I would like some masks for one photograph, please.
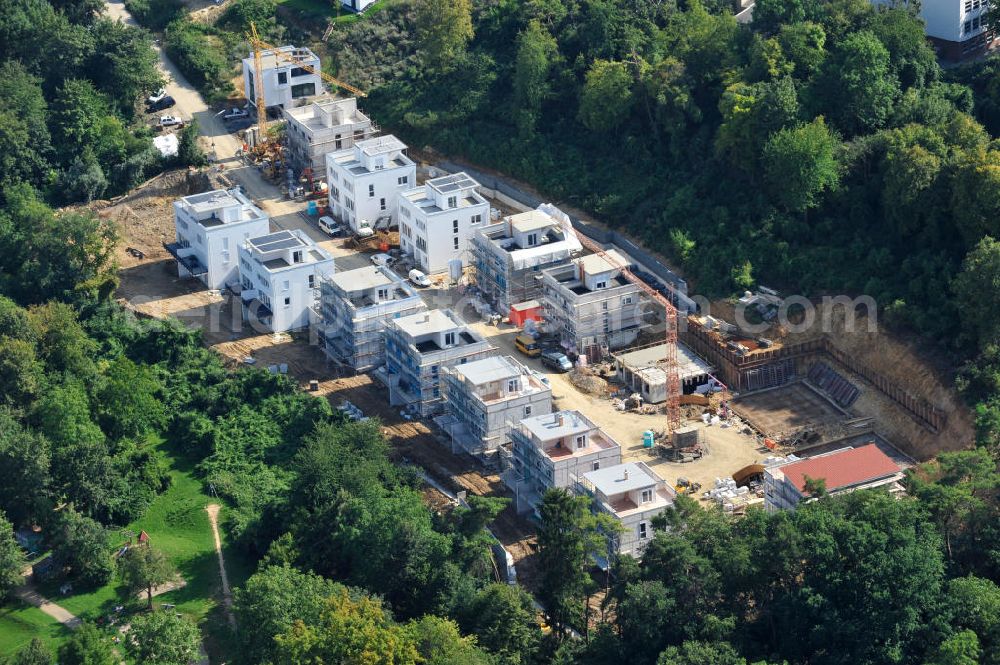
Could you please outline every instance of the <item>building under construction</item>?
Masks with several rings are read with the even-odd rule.
[[[622,348],[636,341],[642,322],[644,292],[641,287],[629,281],[617,266],[629,265],[629,261],[616,250],[608,250],[606,254],[610,260],[598,254],[592,254],[542,271],[543,305],[547,331],[558,335],[566,350],[587,356],[591,361],[602,359],[612,350]]]
[[[539,299],[542,293],[542,270],[567,262],[572,255],[580,251],[581,245],[572,229],[571,222],[565,214],[551,206],[543,206],[539,209],[509,216],[478,231],[473,237],[471,245],[476,272],[476,283],[486,301],[498,312],[507,313],[513,305]]]
[[[642,396],[643,400],[648,403],[657,404],[667,401],[667,348],[665,343],[661,343],[644,348],[613,354],[616,375],[629,389]],[[683,393],[692,393],[696,387],[708,382],[714,369],[684,345],[677,343],[678,370]]]
[[[320,282],[319,322],[316,326],[320,343],[330,360],[358,372],[367,371],[384,364],[384,330],[387,322],[395,318],[418,313],[426,309],[425,303],[410,284],[386,267],[368,266],[357,269],[338,273]]]

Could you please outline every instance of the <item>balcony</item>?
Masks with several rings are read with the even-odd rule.
[[[194,249],[186,242],[175,242],[173,243],[164,243],[164,247],[191,275],[198,276],[207,274],[208,268],[202,264],[194,254]]]

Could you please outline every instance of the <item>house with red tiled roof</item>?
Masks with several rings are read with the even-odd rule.
[[[891,490],[899,488],[897,484],[903,477],[903,469],[875,444],[871,443],[855,448],[846,448],[804,459],[789,462],[766,468],[764,480],[765,498],[767,509],[772,511],[794,509],[800,501],[810,498],[810,493],[807,489],[807,481],[823,481],[827,494],[834,495],[862,489],[887,487]]]

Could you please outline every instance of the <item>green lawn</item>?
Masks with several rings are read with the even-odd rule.
[[[36,608],[18,600],[13,600],[0,609],[0,657],[13,654],[34,638],[40,638],[54,650],[58,644],[67,636],[69,630]]]
[[[209,503],[218,503],[223,506],[220,516],[220,528],[230,583],[234,587],[241,585],[252,571],[250,563],[226,545],[225,527],[226,511],[224,502],[207,495],[203,490],[201,481],[195,477],[193,463],[174,453],[166,443],[158,440],[152,444],[158,447],[170,467],[171,487],[156,499],[143,517],[126,528],[137,536],[143,529],[149,535],[151,545],[166,554],[187,583],[185,587],[154,597],[154,604],[172,603],[176,609],[200,623],[208,638],[210,651],[226,651],[230,634],[220,611],[215,608],[221,604],[221,583],[211,527],[205,508]],[[58,591],[59,581],[42,586],[41,591],[53,601],[80,617],[92,621],[103,615],[111,614],[115,606],[124,603],[115,579],[111,584],[92,591],[72,593],[62,597]],[[0,633],[6,632],[0,621]]]

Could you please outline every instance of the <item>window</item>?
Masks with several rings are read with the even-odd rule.
[[[301,263],[303,259],[303,254],[301,250],[293,252],[292,259],[293,257],[293,263]]]
[[[606,301],[602,301],[601,306],[602,304],[602,310],[608,310],[608,302]]]
[[[643,489],[641,495],[641,503],[648,503],[652,501],[653,497],[653,489]]]
[[[964,5],[964,9],[966,13],[971,12],[973,7],[973,0],[965,0]]]
[[[638,526],[638,535],[639,539],[647,539],[647,522],[640,522]]]
[[[314,288],[315,286],[315,274],[311,274],[309,275],[308,276],[308,284],[309,288]]]
[[[288,82],[288,76],[287,72],[277,72],[277,80],[279,85],[286,85]]]
[[[517,379],[509,379],[507,385],[507,393],[514,393],[518,391],[519,387],[519,383]]]
[[[980,24],[980,19],[979,17],[975,17],[972,21],[972,26],[973,30],[978,29]]]
[[[290,283],[288,280],[284,280],[282,284],[282,290],[287,292],[290,288]]]
[[[354,201],[352,199],[348,198],[345,197],[345,204],[346,208],[352,211],[356,210],[355,209]]]
[[[375,160],[374,167],[375,170],[383,170],[384,168],[384,158],[380,157]]]
[[[381,211],[385,211],[387,207],[386,200],[385,198],[381,198],[380,201],[380,209]]]
[[[449,332],[444,335],[445,346],[450,346],[455,344],[455,332]]]
[[[576,449],[582,449],[586,447],[586,435],[580,435],[576,437]]]
[[[538,236],[535,232],[527,236],[527,244],[529,247],[537,245],[538,241]]]
[[[471,218],[471,224],[476,225],[481,223],[482,221],[482,215],[473,215]]]
[[[426,241],[423,237],[418,237],[416,240],[416,246],[417,248],[426,252],[427,248]]]
[[[447,198],[447,207],[449,208],[453,208],[457,207],[457,197],[453,196]]]
[[[623,305],[627,305],[632,304],[632,296],[627,296],[623,298]]]
[[[292,77],[296,77],[308,75],[310,73],[302,67],[296,67],[291,70]]]
[[[600,469],[600,462],[598,461],[594,461],[592,465],[592,471],[596,471]]]
[[[387,300],[389,296],[389,288],[379,288],[377,292],[377,297],[379,301]]]
[[[368,189],[369,196],[370,198],[374,198],[375,194],[375,189],[374,184],[369,184]]]
[[[972,22],[967,20],[964,24],[964,28],[963,33],[970,33],[972,30]]]
[[[595,284],[595,289],[602,289],[607,288],[608,283],[606,282],[608,281],[600,281]]]
[[[308,83],[291,86],[291,94],[292,98],[296,98],[310,96],[314,96],[316,93],[315,83]]]
[[[401,176],[397,178],[397,184],[400,185],[404,185],[408,183],[408,176]]]
[[[453,241],[453,247],[455,250],[459,249],[459,238],[454,236]]]
[[[408,208],[404,207],[400,207],[399,210],[401,215],[406,218],[408,219],[412,216]]]
[[[525,418],[530,417],[532,412],[532,406],[530,405],[526,405],[528,406],[524,406],[523,410]]]
[[[453,233],[458,233],[459,229],[459,224],[458,220],[453,220]]]

